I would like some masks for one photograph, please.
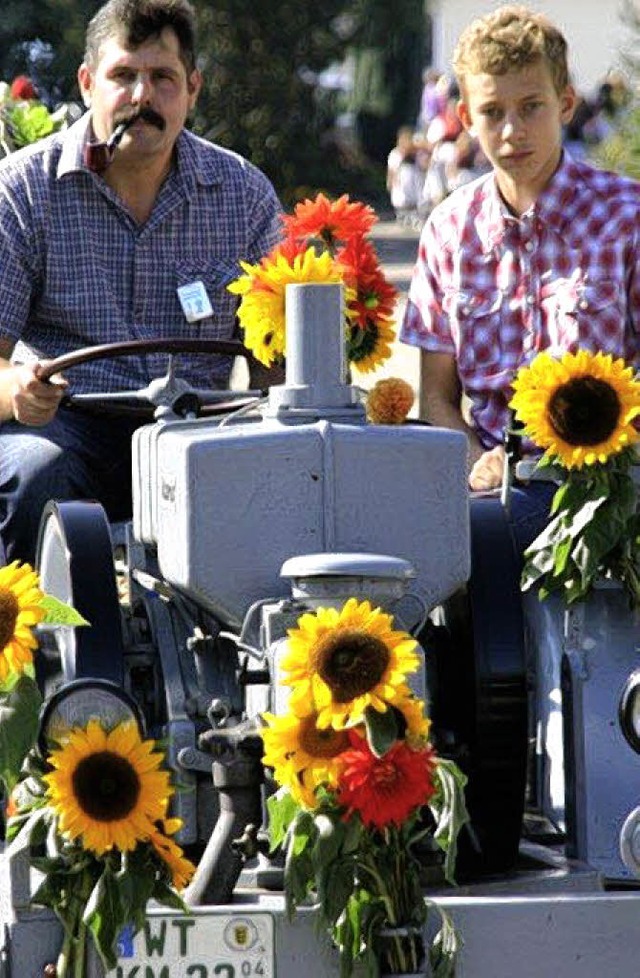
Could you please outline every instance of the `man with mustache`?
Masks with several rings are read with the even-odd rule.
[[[141,389],[166,370],[166,355],[156,354],[90,362],[43,383],[41,368],[53,358],[82,347],[109,342],[165,337],[230,339],[234,336],[236,300],[225,287],[239,272],[239,260],[257,262],[280,237],[279,203],[272,185],[264,175],[240,156],[197,137],[184,126],[198,99],[202,79],[195,60],[195,12],[187,0],[108,0],[88,24],[85,57],[77,74],[87,113],[68,129],[8,157],[0,166],[0,491],[0,533],[8,559],[34,560],[39,515],[47,499],[91,498],[100,500],[113,520],[130,515],[130,441],[137,421],[71,410],[60,403],[65,391],[98,392]],[[182,354],[179,372],[197,387],[227,388],[232,358]],[[264,386],[265,378],[251,377],[252,386]]]

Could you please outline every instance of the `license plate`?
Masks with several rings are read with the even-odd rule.
[[[157,912],[148,915],[143,929],[134,936],[125,928],[118,941],[118,963],[116,969],[108,973],[113,978],[275,978],[274,955],[274,918],[268,913],[215,914],[208,910],[197,910],[185,915]]]

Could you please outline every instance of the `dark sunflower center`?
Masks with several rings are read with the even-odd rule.
[[[331,729],[317,729],[316,724],[316,715],[311,715],[302,721],[299,734],[299,742],[302,749],[311,757],[322,758],[332,758],[337,756],[349,747],[349,739],[346,731],[338,731]]]
[[[595,445],[606,441],[616,429],[620,416],[620,404],[617,393],[608,382],[589,376],[575,378],[558,387],[551,397],[548,408],[549,421],[557,435],[570,445]]]
[[[79,762],[72,776],[73,793],[78,803],[85,814],[97,821],[107,822],[116,821],[127,817],[135,809],[140,791],[140,780],[135,770],[126,758],[108,751],[100,751],[87,756]]]
[[[356,326],[351,327],[348,331],[347,353],[350,360],[356,363],[365,358],[374,352],[377,346],[379,337],[379,333],[377,325],[369,320],[366,329]]]
[[[339,703],[346,702],[373,689],[378,683],[384,674],[389,662],[389,651],[384,642],[366,632],[345,629],[341,631],[332,631],[322,638],[316,647],[315,654],[317,672],[331,690],[334,700]]]
[[[13,636],[19,611],[19,602],[11,590],[0,590],[0,649],[4,648],[9,642]]]

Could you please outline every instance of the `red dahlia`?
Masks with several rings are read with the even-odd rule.
[[[346,808],[345,820],[357,811],[365,825],[381,829],[391,823],[399,826],[418,808],[427,803],[435,792],[434,777],[436,762],[435,752],[429,745],[419,750],[413,750],[403,741],[399,741],[382,757],[375,757],[365,739],[352,735],[352,748],[341,755],[344,765],[338,789],[338,802]]]

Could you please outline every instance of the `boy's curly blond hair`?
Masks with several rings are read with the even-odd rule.
[[[500,7],[486,15],[472,21],[462,33],[455,48],[453,58],[453,69],[461,89],[464,89],[465,77],[472,74],[502,75],[542,60],[548,64],[555,89],[560,95],[569,83],[567,43],[559,29],[544,15],[521,5],[514,4]]]

